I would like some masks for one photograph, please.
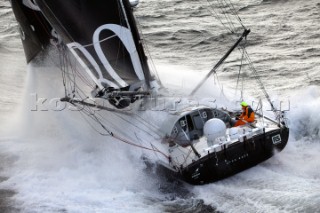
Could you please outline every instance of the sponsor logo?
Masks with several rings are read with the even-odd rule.
[[[93,36],[93,43],[88,45],[92,45],[94,48],[98,57],[101,62],[97,62],[85,47],[88,46],[84,46],[76,42],[74,42],[67,44],[70,50],[80,63],[94,80],[98,86],[99,85],[102,89],[101,83],[105,83],[112,87],[116,88],[128,86],[128,85],[117,73],[113,68],[109,62],[102,49],[101,44],[102,42],[117,36],[119,38],[130,55],[131,60],[136,74],[139,80],[144,80],[144,76],[142,68],[140,61],[134,42],[132,35],[130,30],[122,26],[114,24],[105,24],[96,29]],[[94,69],[94,70],[98,75],[98,79],[93,75],[87,65],[81,58],[75,50],[77,50],[81,52],[83,56],[87,59]],[[98,64],[102,64],[109,74],[114,80],[114,82],[112,82],[104,78],[102,71],[98,65]],[[111,31],[114,35],[104,39],[100,41],[100,36],[101,32],[106,30]],[[118,84],[113,83],[115,82]]]
[[[280,143],[281,143],[281,138],[280,134],[276,134],[278,135],[273,136],[272,139],[273,144],[276,145]]]
[[[199,168],[197,168],[192,175],[193,180],[194,179],[198,179],[200,175]]]

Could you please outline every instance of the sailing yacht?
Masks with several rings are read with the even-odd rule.
[[[132,9],[137,5],[137,1],[131,3],[127,0],[97,0],[91,1],[75,0],[11,0],[12,8],[18,23],[27,63],[35,63],[40,54],[44,55],[49,51],[55,51],[59,57],[60,62],[57,66],[62,72],[65,93],[61,100],[70,104],[84,107],[87,116],[101,128],[102,134],[127,144],[135,149],[139,148],[144,150],[145,158],[152,159],[160,167],[191,184],[205,184],[228,177],[260,163],[273,156],[275,152],[283,150],[287,143],[289,132],[282,111],[275,108],[263,87],[264,92],[276,116],[275,119],[265,116],[262,110],[256,110],[256,118],[254,122],[238,127],[232,127],[232,120],[237,116],[237,112],[206,104],[182,104],[175,102],[179,106],[172,109],[156,109],[151,106],[153,101],[165,97],[167,92],[150,69],[143,42],[140,35]],[[190,96],[195,95],[204,82],[219,68],[236,48],[240,47],[243,40],[247,38],[251,30],[244,28],[243,32],[235,42],[193,90]],[[151,136],[148,141],[142,140],[137,136],[142,130]],[[123,125],[111,128],[107,124],[114,123],[116,118],[121,118]],[[99,108],[99,116],[91,110]],[[88,97],[94,101],[89,103]],[[100,118],[103,113],[105,118]]]

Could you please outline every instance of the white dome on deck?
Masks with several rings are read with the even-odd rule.
[[[215,118],[208,120],[205,124],[203,130],[208,142],[208,144],[213,144],[216,139],[220,137],[224,137],[226,134],[226,127],[225,123],[221,120],[216,118]]]

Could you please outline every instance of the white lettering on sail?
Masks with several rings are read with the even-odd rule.
[[[119,76],[111,66],[103,52],[100,43],[100,38],[99,40],[100,33],[104,30],[109,30],[116,34],[120,39],[126,48],[130,55],[131,60],[136,74],[139,79],[140,80],[144,80],[144,77],[140,61],[130,30],[124,27],[118,25],[112,24],[107,24],[100,26],[95,32],[93,36],[93,41],[94,47],[97,53],[99,58],[110,75],[117,83],[123,87],[127,86],[126,82],[122,79]]]
[[[23,4],[27,7],[31,9],[36,11],[40,11],[40,9],[33,0],[23,0]]]
[[[86,71],[89,75],[99,87],[101,89],[103,89],[104,88],[101,83],[104,83],[110,86],[111,87],[118,88],[118,86],[112,82],[104,78],[103,77],[101,70],[97,63],[89,52],[80,44],[76,42],[74,42],[67,44],[67,45],[72,53],[83,67],[84,67]],[[75,51],[75,49],[77,49],[81,51],[82,53],[94,68],[97,73],[99,77],[98,80],[96,77],[85,63],[79,56]]]
[[[117,88],[129,86],[117,73],[113,68],[106,57],[101,47],[100,35],[102,31],[107,30],[111,31],[115,34],[113,37],[117,36],[121,41],[127,50],[130,55],[130,57],[135,73],[139,80],[143,81],[145,79],[140,60],[135,45],[131,32],[129,29],[119,25],[113,24],[106,24],[97,28],[94,33],[93,38],[93,45],[96,52],[100,60],[110,76],[115,80],[115,84],[111,81],[104,78],[101,70],[98,63],[88,51],[80,43],[74,42],[67,44],[70,50],[89,75],[99,87],[101,89],[103,89],[102,83],[104,83],[111,87]],[[62,42],[61,38],[57,32],[53,28],[51,32],[52,37],[50,40],[51,44],[56,46]],[[41,11],[40,9],[34,0],[22,0],[22,3],[27,7],[33,10],[37,11]],[[78,49],[86,58],[89,62],[94,68],[93,72],[94,71],[98,74],[99,78],[98,79],[90,69],[77,53],[74,49]],[[24,34],[22,31],[22,37],[24,40]]]

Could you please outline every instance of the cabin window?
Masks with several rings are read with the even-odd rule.
[[[188,123],[184,120],[180,120],[180,125],[181,127],[185,127],[187,124]]]
[[[187,115],[186,117],[188,126],[189,132],[193,130],[194,128],[194,126],[190,115]]]
[[[215,109],[213,113],[215,118],[220,116],[219,115],[219,114]]]
[[[187,131],[187,122],[184,116],[183,119],[182,117],[179,121],[179,124],[181,128],[183,131]]]
[[[213,114],[212,110],[207,110],[205,111],[207,115],[207,120],[211,119],[212,117],[213,119]]]
[[[178,133],[178,128],[175,126],[172,131],[172,135],[177,135]]]
[[[203,121],[202,116],[198,115],[194,115],[196,116],[193,116],[193,119],[195,126],[196,129],[201,130],[203,128],[204,124],[204,119]]]

